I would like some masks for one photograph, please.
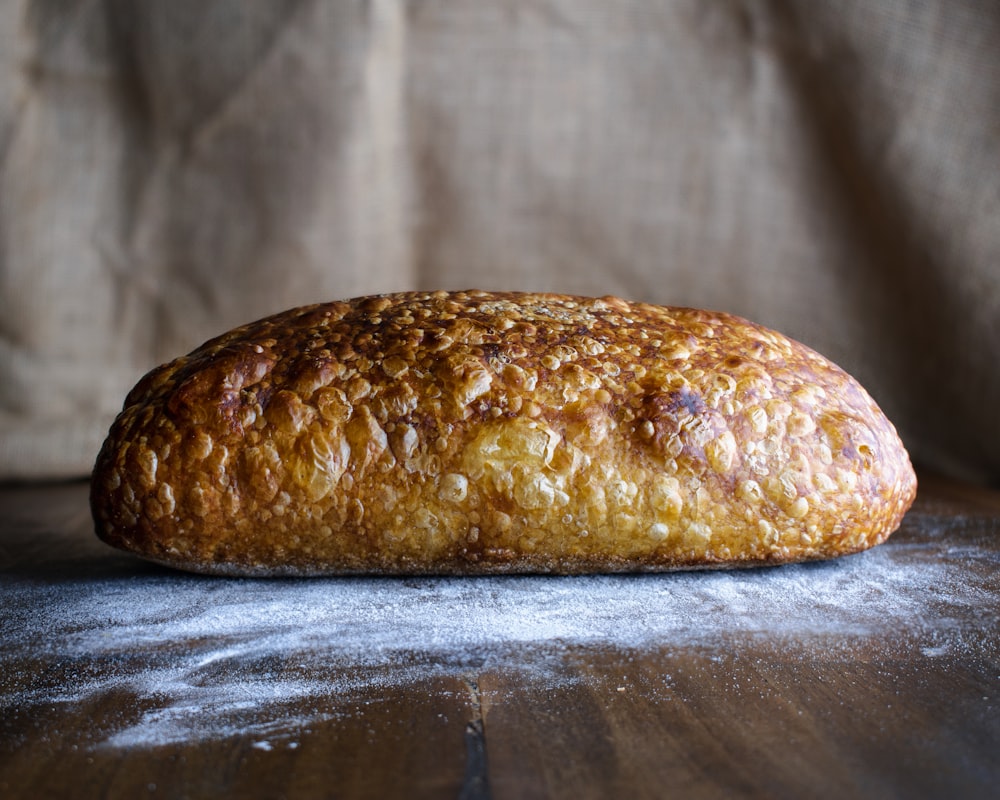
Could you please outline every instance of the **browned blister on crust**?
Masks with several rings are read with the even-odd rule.
[[[839,556],[878,544],[895,529],[915,496],[916,480],[905,450],[891,424],[855,380],[810,349],[753,323],[722,313],[562,295],[472,292],[381,295],[296,309],[233,330],[148,374],[130,393],[96,462],[90,498],[99,536],[114,547],[181,569],[232,575],[270,575],[638,571],[773,564]]]

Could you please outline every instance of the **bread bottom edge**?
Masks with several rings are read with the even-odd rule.
[[[753,570],[834,561],[872,549],[865,547],[853,551],[827,555],[821,554],[792,558],[756,558],[690,562],[648,563],[624,560],[619,561],[519,559],[511,562],[462,562],[428,565],[404,564],[364,566],[250,565],[221,562],[207,563],[164,559],[133,552],[128,553],[141,560],[184,573],[207,576],[257,579],[280,578],[363,577],[373,578],[526,576],[552,577],[662,574],[684,572]]]

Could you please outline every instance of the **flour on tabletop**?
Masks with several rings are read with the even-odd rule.
[[[960,560],[899,547],[884,547],[831,562],[746,571],[627,576],[262,580],[212,579],[178,573],[141,571],[55,584],[15,577],[0,577],[4,598],[0,709],[26,709],[35,704],[83,703],[113,691],[134,697],[135,715],[101,736],[99,746],[155,746],[200,737],[253,736],[258,750],[291,745],[298,731],[335,717],[343,697],[377,697],[380,690],[440,676],[469,676],[484,668],[515,670],[528,682],[560,681],[560,659],[579,648],[600,647],[623,650],[722,649],[742,638],[757,637],[823,653],[842,642],[892,631],[917,641],[925,658],[937,658],[961,643],[962,630],[946,641],[939,634],[971,608],[982,608],[996,587],[970,583]],[[12,664],[29,658],[59,666],[33,679],[13,675]]]

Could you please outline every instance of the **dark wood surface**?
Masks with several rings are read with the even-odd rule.
[[[601,581],[546,578],[318,581],[231,581],[172,573],[116,553],[92,537],[84,484],[0,487],[0,715],[0,797],[378,797],[553,798],[770,797],[974,798],[1000,797],[1000,494],[922,475],[920,494],[901,530],[879,549],[833,564],[742,573],[618,577]],[[580,614],[581,596],[614,601]]]

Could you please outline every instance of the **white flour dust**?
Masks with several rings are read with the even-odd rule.
[[[992,607],[997,581],[969,579],[965,558],[901,544],[826,563],[737,572],[711,572],[637,576],[378,579],[226,580],[157,571],[131,572],[57,582],[0,575],[4,598],[0,688],[0,712],[27,714],[40,705],[97,703],[110,693],[127,696],[134,713],[103,730],[91,744],[116,747],[153,746],[196,738],[251,734],[265,750],[279,740],[294,747],[296,732],[343,714],[344,699],[375,701],[384,690],[437,677],[474,675],[481,669],[515,670],[527,681],[560,681],[560,658],[581,648],[681,650],[695,648],[721,650],[749,637],[821,653],[841,642],[867,637],[906,636],[926,658],[940,657],[962,646],[961,620],[970,609]],[[30,675],[19,675],[13,665],[30,662],[46,665]]]

